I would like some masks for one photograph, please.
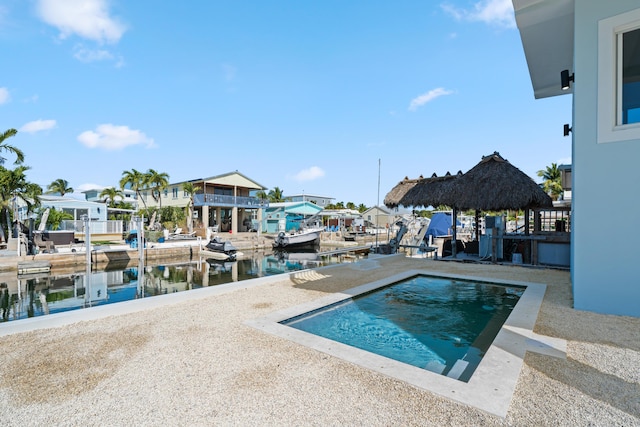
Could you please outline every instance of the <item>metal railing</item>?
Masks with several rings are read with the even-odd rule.
[[[123,221],[119,220],[109,220],[105,221],[90,221],[90,234],[122,234],[123,230]],[[59,227],[59,230],[72,231],[80,233],[84,233],[84,225],[82,220],[62,220]]]
[[[202,206],[214,206],[235,207],[255,209],[265,208],[269,208],[269,201],[255,197],[235,196],[211,194],[196,194],[194,197],[194,205],[199,207]]]

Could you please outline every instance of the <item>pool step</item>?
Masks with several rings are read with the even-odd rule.
[[[463,373],[469,364],[470,363],[461,359],[458,359],[447,375],[447,377],[458,379]]]
[[[425,369],[438,374],[442,374],[446,367],[446,365],[437,360],[432,360],[427,363],[424,369]]]

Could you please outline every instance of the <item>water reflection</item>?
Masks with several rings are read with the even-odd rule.
[[[267,254],[256,252],[246,259],[233,262],[223,262],[213,259],[201,258],[173,264],[146,265],[141,261],[135,266],[110,267],[104,271],[95,271],[87,270],[65,274],[48,274],[42,273],[17,276],[15,272],[0,275],[0,322],[15,320],[137,299],[172,293],[305,269],[360,259],[359,257],[331,256],[323,256],[315,252],[299,252],[293,253],[279,252]]]

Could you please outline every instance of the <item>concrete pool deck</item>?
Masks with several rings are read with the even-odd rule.
[[[73,425],[516,425],[640,425],[640,319],[583,312],[572,309],[569,272],[557,270],[445,262],[391,256],[301,272],[258,283],[242,282],[203,289],[192,297],[175,295],[152,307],[137,307],[126,313],[107,312],[79,322],[10,334],[0,338],[0,414],[12,425],[58,424]],[[548,286],[532,333],[567,341],[567,359],[527,351],[505,419],[388,376],[250,327],[246,322],[367,283],[374,282],[412,269],[501,280],[542,283]]]
[[[264,331],[331,355],[432,392],[502,417],[506,416],[521,369],[526,350],[538,352],[539,349],[545,349],[545,354],[566,359],[566,341],[555,338],[534,335],[533,330],[546,289],[545,284],[510,281],[505,282],[497,278],[491,282],[506,285],[523,286],[525,290],[518,303],[504,324],[468,383],[362,350],[281,324],[280,322],[347,300],[355,296],[419,275],[430,275],[432,271],[421,269],[407,271],[373,282],[340,292],[334,293],[316,300],[276,312],[262,318],[248,321],[247,324]],[[486,283],[486,278],[456,275],[440,272],[436,276]],[[527,345],[533,341],[538,345]]]

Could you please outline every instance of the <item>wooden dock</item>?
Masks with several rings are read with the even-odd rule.
[[[46,273],[50,272],[51,268],[51,262],[44,260],[46,261],[23,261],[18,263],[18,275],[22,275],[38,273]]]
[[[328,251],[322,251],[317,254],[323,256],[327,256],[343,254],[350,253],[352,252],[358,254],[368,254],[370,251],[370,246],[352,246]]]

